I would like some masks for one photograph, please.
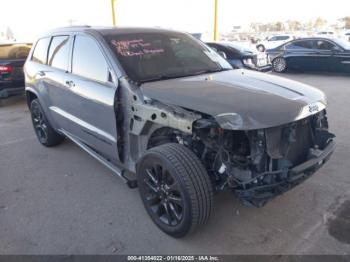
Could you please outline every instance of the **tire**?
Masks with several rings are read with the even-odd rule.
[[[280,57],[276,57],[278,58],[275,58],[272,62],[273,69],[275,72],[282,73],[286,71],[287,69],[287,62],[284,58]]]
[[[213,208],[213,193],[212,184],[208,175],[204,167],[196,155],[189,149],[182,145],[174,143],[170,143],[149,149],[139,162],[137,166],[137,179],[141,198],[146,209],[153,222],[165,233],[174,237],[183,237],[193,231],[199,226],[205,224],[209,218]]]
[[[261,52],[264,52],[265,50],[265,49],[264,45],[261,45],[261,44],[257,46],[257,50]]]
[[[64,137],[56,132],[52,127],[48,121],[40,104],[38,99],[35,99],[31,102],[30,107],[31,115],[33,127],[35,132],[38,139],[41,144],[47,147],[51,147],[59,144],[63,142],[64,138]]]

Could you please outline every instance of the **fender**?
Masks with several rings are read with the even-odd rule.
[[[33,87],[27,86],[25,88],[25,93],[28,107],[30,110],[30,100],[29,93],[35,95],[38,99],[40,103],[45,114],[45,116],[48,120],[50,124],[55,130],[56,131],[60,133],[59,128],[53,119],[50,111],[48,108],[47,104],[43,98],[40,94],[40,93],[36,91]]]

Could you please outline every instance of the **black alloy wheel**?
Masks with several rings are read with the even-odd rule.
[[[34,129],[35,132],[38,139],[41,144],[48,147],[57,145],[61,143],[64,139],[64,137],[56,132],[52,127],[48,121],[40,104],[38,99],[35,99],[31,102],[30,107],[32,122]]]
[[[47,125],[40,107],[38,103],[33,103],[31,109],[31,111],[33,126],[35,130],[37,136],[40,142],[40,143],[44,144],[47,142],[48,136]]]
[[[207,222],[213,207],[213,193],[212,184],[208,175],[204,167],[196,155],[189,149],[182,145],[173,143],[169,143],[149,149],[138,163],[137,168],[137,177],[140,194],[144,205],[150,217],[157,226],[166,233],[174,237],[182,237],[195,230],[198,226]]]
[[[175,226],[179,224],[183,218],[184,204],[184,197],[179,188],[178,184],[168,170],[158,164],[147,168],[145,171],[146,176],[144,180],[145,185],[150,189],[144,193],[150,209],[158,219],[167,225],[171,226]]]

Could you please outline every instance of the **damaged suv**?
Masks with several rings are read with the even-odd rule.
[[[207,221],[213,209],[214,194],[226,190],[232,190],[244,205],[260,207],[274,197],[292,188],[307,179],[329,159],[335,147],[334,135],[328,131],[326,111],[326,99],[324,93],[310,86],[267,74],[239,69],[235,70],[219,55],[201,42],[186,34],[169,30],[138,28],[94,28],[86,26],[57,29],[41,37],[33,47],[25,65],[26,93],[35,132],[41,144],[49,147],[60,144],[66,136],[120,177],[131,188],[138,187],[146,210],[156,225],[166,233],[175,237],[182,237]]]

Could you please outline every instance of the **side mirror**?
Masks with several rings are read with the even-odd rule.
[[[225,59],[227,59],[227,57],[226,53],[222,51],[218,51],[218,54],[224,58]]]

